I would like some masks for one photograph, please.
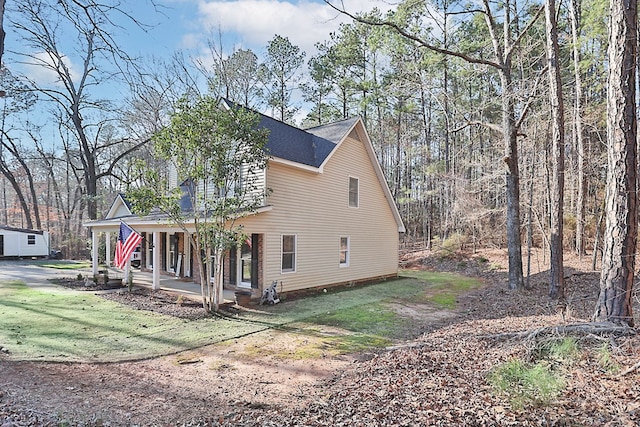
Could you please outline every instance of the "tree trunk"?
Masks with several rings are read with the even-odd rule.
[[[3,161],[1,167],[0,165],[0,170],[4,176],[11,184],[15,192],[23,212],[24,217],[26,220],[26,228],[33,229],[33,222],[31,217],[31,213],[30,209],[20,185],[11,171],[7,169],[7,168]]]
[[[531,259],[533,242],[533,203],[535,176],[536,154],[535,147],[534,145],[532,152],[531,169],[529,191],[529,203],[527,215],[527,262],[526,283],[526,287],[529,288],[530,284]]]
[[[4,41],[5,43],[5,32],[4,28],[3,21],[5,6],[5,0],[0,0],[0,67],[1,69],[4,65],[3,58],[5,47]]]
[[[215,287],[213,295],[213,310],[218,313],[220,305],[224,302],[223,294],[224,296],[224,274],[223,276],[224,251],[218,248],[214,256],[215,260]]]
[[[577,254],[581,257],[585,254],[584,235],[586,200],[585,156],[584,135],[582,121],[582,99],[583,95],[580,68],[580,51],[578,43],[579,33],[579,15],[578,8],[576,4],[577,0],[569,0],[570,9],[569,14],[571,26],[571,32],[573,48],[574,77],[575,85],[574,127],[577,155],[577,190],[576,213],[576,236],[575,247]]]
[[[637,36],[637,0],[610,0],[609,51],[609,71],[607,102],[607,131],[608,175],[606,191],[606,221],[599,297],[596,306],[594,317],[595,321],[606,321],[633,326],[632,298],[638,225],[637,195],[637,117],[635,100]]]
[[[550,221],[551,242],[550,251],[550,277],[549,296],[554,299],[564,300],[563,255],[563,214],[564,192],[564,117],[561,74],[559,67],[559,52],[555,0],[546,0],[545,7],[549,87],[552,122],[552,161],[553,165],[551,187],[551,200],[552,198]]]
[[[513,102],[510,92],[510,80],[508,72],[503,69],[501,76],[503,92],[502,97],[502,108],[503,136],[505,147],[505,154],[504,161],[507,167],[506,175],[507,221],[507,240],[509,264],[509,289],[519,289],[524,287],[521,245],[520,224],[520,205],[519,172],[517,142],[517,131],[515,123]]]

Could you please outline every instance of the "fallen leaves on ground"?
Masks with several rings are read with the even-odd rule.
[[[564,380],[565,387],[559,396],[548,403],[528,402],[518,405],[492,388],[487,380],[489,373],[499,365],[515,358],[527,359],[535,349],[536,342],[516,337],[517,333],[574,322],[587,322],[593,309],[598,290],[598,274],[574,259],[569,258],[565,275],[569,310],[560,314],[555,303],[547,298],[547,273],[543,271],[530,276],[530,289],[519,292],[507,291],[505,269],[496,265],[504,258],[497,257],[489,262],[471,255],[463,260],[443,260],[425,255],[412,258],[406,265],[413,268],[456,271],[484,278],[487,286],[459,298],[456,316],[430,326],[427,333],[416,339],[379,352],[372,357],[362,357],[330,378],[285,399],[279,396],[278,403],[251,398],[266,386],[258,381],[245,389],[245,398],[220,404],[213,397],[193,396],[176,382],[163,381],[167,396],[174,396],[170,404],[184,409],[182,416],[160,404],[154,413],[153,405],[146,405],[144,413],[138,412],[128,418],[131,424],[144,425],[217,426],[566,426],[596,426],[627,427],[640,425],[640,372],[633,368],[640,359],[640,342],[637,336],[603,336],[586,334],[576,338],[581,351],[576,359],[554,365]],[[60,421],[53,415],[36,413],[34,409],[12,404],[11,395],[0,392],[0,416],[7,420],[0,426],[53,425]],[[118,425],[120,418],[93,420],[88,416],[78,419],[77,425]],[[225,386],[224,376],[220,375],[217,384],[222,391]],[[605,344],[609,349],[606,362],[601,350]],[[145,375],[149,375],[154,362],[149,360]]]

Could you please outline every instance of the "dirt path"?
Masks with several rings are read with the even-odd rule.
[[[111,364],[61,364],[0,361],[0,390],[4,390],[0,402],[9,402],[15,407],[38,411],[29,415],[36,418],[39,414],[58,414],[62,420],[70,420],[109,425],[169,425],[198,418],[205,414],[227,415],[237,408],[262,408],[303,406],[315,398],[315,385],[354,362],[351,357],[294,358],[296,353],[309,346],[309,337],[300,337],[293,334],[269,330],[229,343],[145,361]],[[36,425],[48,423],[47,415],[41,415]]]

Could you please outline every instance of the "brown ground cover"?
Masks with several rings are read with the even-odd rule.
[[[576,335],[582,350],[578,359],[558,365],[565,382],[564,391],[550,403],[528,402],[517,405],[495,392],[487,382],[487,375],[497,366],[514,358],[534,358],[540,341],[520,332],[589,320],[596,300],[599,274],[590,270],[590,259],[565,256],[568,309],[562,317],[555,302],[547,298],[548,267],[541,252],[536,254],[530,276],[530,289],[515,293],[506,289],[506,253],[499,250],[441,258],[425,252],[403,256],[403,267],[455,272],[483,278],[487,286],[459,297],[457,310],[436,317],[415,315],[425,333],[394,348],[374,353],[335,357],[325,354],[304,361],[284,357],[285,352],[307,346],[312,337],[272,330],[228,343],[146,361],[111,364],[60,364],[11,361],[8,357],[0,358],[0,427],[31,425],[118,426],[122,425],[245,426],[568,426],[640,426],[640,391],[638,365],[640,350],[636,336],[586,334]],[[162,309],[162,300],[149,302],[149,296],[127,296],[124,302]],[[600,348],[607,345],[614,370],[604,365]],[[187,304],[176,315],[189,317]]]

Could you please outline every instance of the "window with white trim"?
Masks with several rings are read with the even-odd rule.
[[[27,244],[30,245],[35,245],[36,243],[36,237],[37,236],[29,234],[31,235],[27,235]]]
[[[358,178],[353,177],[349,177],[349,207],[359,207],[359,182]]]
[[[282,272],[296,272],[296,235],[282,235],[282,252],[281,250],[282,258]]]
[[[350,238],[346,236],[340,236],[340,244],[339,261],[340,267],[345,267],[349,265],[350,245]]]

